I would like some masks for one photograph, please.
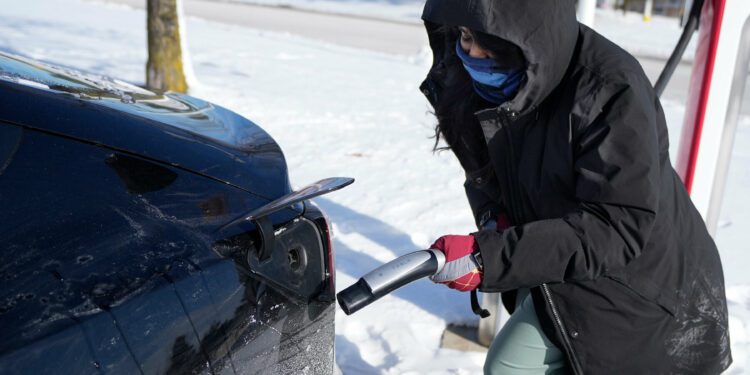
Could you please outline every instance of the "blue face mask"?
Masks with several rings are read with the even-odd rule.
[[[472,78],[475,92],[487,101],[498,105],[504,103],[517,93],[520,86],[526,79],[525,69],[509,70],[500,68],[498,63],[493,58],[474,58],[468,55],[463,49],[460,44],[460,39],[456,44],[456,52],[466,70]]]

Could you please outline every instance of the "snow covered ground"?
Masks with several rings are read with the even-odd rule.
[[[344,175],[358,179],[354,185],[318,201],[334,222],[338,288],[344,288],[370,269],[401,254],[428,246],[439,234],[472,232],[473,224],[462,190],[463,174],[451,153],[431,153],[434,120],[429,107],[417,88],[430,63],[422,56],[400,57],[341,47],[297,37],[219,24],[190,18],[187,26],[192,62],[199,84],[190,93],[229,108],[257,122],[271,133],[285,151],[293,183],[300,186],[324,177]],[[485,354],[441,349],[438,343],[447,323],[477,325],[469,307],[468,296],[422,280],[400,290],[352,316],[336,314],[336,361],[345,374],[471,374],[480,372]],[[116,77],[138,84],[143,82],[146,57],[144,12],[121,6],[71,0],[29,0],[0,7],[0,50]],[[750,161],[750,119],[744,119],[738,133],[728,199],[731,203],[724,221],[731,224],[719,231],[719,241],[727,270],[730,324],[735,363],[728,374],[750,373],[750,277],[743,268],[731,268],[745,259],[743,235],[738,223],[750,224],[745,216],[750,210],[750,199],[746,198],[750,181],[746,167]],[[672,144],[676,144],[685,104],[668,100],[664,104],[671,130]],[[655,37],[648,31],[628,30],[614,31],[634,39]],[[735,228],[733,237],[722,235],[729,228]]]
[[[644,22],[641,13],[628,12],[624,17],[622,12],[609,9],[597,9],[596,14],[595,29],[600,33],[636,55],[660,57],[667,58],[680,36],[682,30],[677,19],[655,15],[650,22]],[[425,1],[421,0],[229,0],[229,1],[272,6],[282,6],[320,12],[390,20],[399,22],[418,23],[422,22],[420,18]],[[691,42],[685,53],[685,60],[692,60],[695,48],[695,42]],[[224,2],[228,0],[211,0]]]
[[[362,17],[384,19],[398,22],[415,23],[421,23],[420,19],[425,0],[229,0],[231,1],[252,4],[274,6],[281,6],[325,13],[347,15]],[[225,1],[223,0],[211,0],[214,1]]]

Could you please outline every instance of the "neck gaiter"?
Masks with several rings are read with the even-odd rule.
[[[468,55],[460,45],[460,41],[456,42],[456,52],[466,70],[472,78],[475,92],[487,101],[500,105],[514,96],[526,78],[525,69],[509,70],[500,68],[498,63],[493,58],[475,58]]]

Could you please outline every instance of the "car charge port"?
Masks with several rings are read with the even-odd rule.
[[[304,250],[298,246],[294,246],[288,250],[287,257],[289,266],[292,271],[296,273],[303,273],[306,266],[306,258]]]

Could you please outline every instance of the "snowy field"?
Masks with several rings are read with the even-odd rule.
[[[462,191],[463,173],[451,153],[431,153],[434,121],[428,105],[417,88],[431,63],[424,56],[398,57],[347,48],[301,38],[224,25],[190,18],[187,26],[192,63],[199,83],[190,93],[234,110],[258,123],[271,133],[285,151],[293,184],[300,186],[328,176],[352,176],[358,181],[352,186],[317,201],[334,222],[338,289],[342,289],[374,267],[404,253],[426,247],[440,234],[472,232],[473,222]],[[439,348],[441,334],[448,323],[474,325],[478,324],[469,307],[468,296],[422,280],[400,290],[352,316],[336,313],[336,360],[344,374],[479,374],[485,353],[462,352]],[[0,7],[0,50],[115,77],[142,85],[146,57],[145,12],[125,7],[73,0],[27,0]],[[728,374],[750,373],[750,278],[745,269],[731,267],[744,259],[744,239],[737,223],[749,224],[750,200],[746,196],[750,180],[746,166],[750,163],[750,119],[745,118],[739,130],[727,199],[730,203],[718,237],[727,273],[731,336],[735,362]],[[665,100],[664,105],[671,131],[672,144],[676,144],[684,104]],[[635,40],[654,36],[629,29],[611,31]]]
[[[274,6],[282,6],[296,9],[300,9],[332,14],[337,14],[389,20],[396,22],[415,23],[421,23],[420,18],[425,1],[423,0],[230,0],[230,1],[250,4]],[[224,0],[210,0],[213,1],[226,1]]]
[[[677,19],[660,16],[653,16],[651,22],[644,22],[641,13],[628,12],[624,17],[621,11],[597,9],[595,27],[597,31],[634,54],[643,56],[668,57],[680,35],[682,30]],[[414,23],[423,23],[420,19],[425,0],[210,0],[223,2],[228,1],[261,5],[280,6],[319,12],[389,20],[397,22]],[[691,41],[686,51],[683,59],[692,60],[696,43]]]

